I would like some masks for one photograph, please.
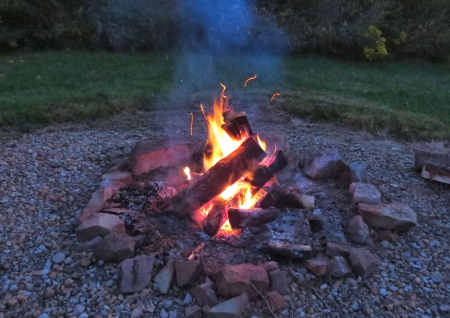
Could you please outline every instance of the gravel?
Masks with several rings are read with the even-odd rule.
[[[185,307],[196,303],[186,295],[189,291],[172,288],[168,295],[161,295],[151,286],[135,294],[121,294],[119,287],[119,264],[98,262],[92,252],[77,250],[74,217],[85,205],[101,180],[101,175],[125,157],[137,141],[169,135],[184,135],[189,133],[189,111],[178,110],[130,114],[87,124],[54,125],[30,134],[0,138],[0,318],[17,317],[155,317],[183,317]],[[444,317],[450,313],[450,235],[450,186],[424,180],[411,169],[413,154],[411,145],[394,141],[389,138],[330,125],[307,123],[270,110],[263,111],[249,107],[247,114],[255,130],[285,131],[288,135],[292,151],[307,156],[317,155],[323,148],[336,147],[347,161],[360,161],[366,163],[371,183],[380,190],[383,202],[407,202],[418,215],[419,224],[407,233],[397,236],[394,243],[380,243],[372,232],[373,244],[367,247],[379,261],[379,269],[365,280],[357,277],[336,280],[319,278],[305,272],[300,263],[291,265],[296,278],[290,277],[290,292],[287,296],[288,307],[277,312],[277,316],[292,317],[428,317]],[[250,302],[244,313],[245,317],[263,317],[267,305],[263,299]],[[204,124],[200,112],[196,113],[194,129],[196,139],[205,140]],[[346,225],[355,211],[340,211],[337,201],[337,211]],[[328,199],[324,192],[319,199]]]

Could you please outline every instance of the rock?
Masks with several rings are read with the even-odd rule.
[[[97,245],[99,243],[103,240],[103,238],[99,236],[96,237],[84,243],[77,242],[75,246],[77,251],[86,251],[94,249]]]
[[[315,180],[323,180],[327,179],[336,178],[341,175],[344,170],[346,169],[346,165],[336,148],[328,148],[330,149],[325,149],[320,157],[314,159],[310,162],[305,165],[303,169],[304,173],[309,177]]]
[[[280,294],[285,295],[287,294],[289,290],[287,276],[287,272],[285,271],[280,270],[276,270],[268,273],[270,284],[270,290],[278,292]]]
[[[439,305],[439,309],[438,307],[440,313],[445,314],[446,314],[450,313],[450,305],[441,305],[440,307]]]
[[[80,265],[84,267],[88,267],[90,264],[91,263],[91,259],[88,257],[83,257],[80,261]]]
[[[11,308],[16,306],[18,303],[18,299],[16,298],[11,298],[9,299],[8,299],[6,303],[7,307]]]
[[[272,271],[280,269],[279,268],[278,263],[274,261],[270,261],[268,262],[267,262],[262,265],[263,267],[266,271],[268,273]]]
[[[44,299],[49,299],[54,297],[55,295],[55,290],[49,287],[47,287],[43,294]]]
[[[337,256],[342,256],[346,257],[349,255],[351,248],[351,247],[347,245],[339,244],[331,242],[327,242],[326,252],[325,252],[327,256],[332,257],[330,258]]]
[[[441,274],[437,272],[435,272],[431,274],[431,279],[434,283],[438,283],[438,284],[444,281],[443,280],[443,279]]]
[[[165,309],[169,309],[172,305],[173,304],[173,300],[169,299],[165,299],[162,303],[162,305]]]
[[[391,230],[384,230],[377,232],[378,237],[380,240],[381,241],[386,241],[390,243],[394,243],[395,242],[395,238],[392,233]]]
[[[440,165],[446,166],[450,166],[450,154],[446,151],[439,151],[436,149],[433,151],[421,149],[416,149],[414,156],[413,168],[418,171],[418,170],[422,170],[423,166],[424,166],[429,162],[436,163]]]
[[[111,214],[101,213],[96,213],[88,219],[83,222],[77,229],[76,235],[78,240],[82,242],[90,240],[98,236],[103,237],[111,233],[126,234],[124,223],[116,216]]]
[[[192,306],[189,306],[185,308],[185,315],[187,318],[191,317],[195,315],[201,310],[200,306],[196,305]]]
[[[374,272],[377,266],[376,261],[374,257],[369,251],[360,249],[352,248],[349,255],[349,258],[352,269],[354,270],[356,274],[364,278],[368,277],[372,273]]]
[[[137,256],[131,259],[127,259],[122,262],[121,267],[121,282],[120,286],[121,290],[121,293],[127,293],[136,292],[141,290],[145,288],[149,283],[151,279],[151,275],[155,258],[153,254],[149,255],[143,255]]]
[[[63,262],[65,258],[65,254],[62,252],[58,252],[60,253],[55,254],[52,259],[54,263],[58,264]]]
[[[354,241],[358,243],[362,243],[366,242],[366,241],[369,236],[369,230],[368,225],[364,223],[363,218],[359,215],[353,217],[350,221],[348,225],[347,231],[350,238]]]
[[[334,257],[333,257],[330,263],[330,274],[334,277],[339,278],[348,276],[351,274],[351,270],[350,266],[343,256],[336,256]]]
[[[143,314],[143,312],[141,308],[140,307],[136,307],[132,312],[131,314],[131,318],[138,318],[142,316]]]
[[[101,181],[100,186],[104,188],[109,188],[113,190],[114,191],[116,191],[120,189],[125,187],[125,184],[119,180],[107,179]]]
[[[358,206],[358,213],[362,215],[365,223],[373,227],[378,227],[380,228],[401,231],[406,231],[417,224],[417,217],[413,210],[406,204],[402,203],[372,205],[361,203]]]
[[[218,302],[215,292],[213,291],[211,283],[207,283],[200,285],[193,289],[191,292],[192,295],[199,305],[203,307],[206,305],[212,306],[217,304]]]
[[[245,308],[249,302],[249,299],[246,293],[244,293],[239,296],[235,297],[217,305],[207,312],[206,313],[206,318],[237,318],[241,317],[242,313],[244,312]]]
[[[91,215],[92,215],[100,211],[108,200],[111,198],[114,193],[113,189],[108,187],[103,189],[103,187],[93,193],[90,200],[87,205],[83,210],[81,214],[78,219],[79,219],[79,221],[83,222],[89,219]]]
[[[74,314],[78,316],[79,315],[85,311],[85,306],[83,305],[80,304],[76,305],[73,312],[74,312]]]
[[[173,277],[175,268],[175,261],[171,258],[167,263],[155,277],[154,281],[155,281],[158,287],[158,288],[162,294],[166,294],[169,290]]]
[[[314,196],[304,195],[303,194],[298,196],[299,200],[303,207],[303,208],[308,209],[314,209],[315,203],[315,201]]]
[[[161,140],[151,140],[138,142],[131,152],[129,162],[133,175],[140,175],[157,169],[161,167],[180,166],[187,166],[194,152],[194,147],[192,143],[188,143],[184,138],[169,138]]]
[[[340,175],[339,179],[349,184],[353,183],[354,182],[359,182],[366,183],[369,181],[366,166],[362,163],[354,162],[350,162],[347,167],[345,171]]]
[[[373,185],[357,182],[355,182],[351,184],[349,188],[349,192],[353,195],[353,203],[379,204],[380,203],[381,195],[379,191]]]
[[[177,259],[175,261],[175,265],[177,284],[180,287],[182,287],[195,283],[203,273],[204,268],[202,263],[195,260],[191,261],[187,260]]]
[[[263,267],[257,266],[250,264],[242,264],[234,266],[224,266],[215,276],[218,292],[222,296],[226,298],[234,297],[243,293],[247,294],[250,299],[255,298],[258,294],[267,292],[270,284],[267,273]]]
[[[286,133],[277,131],[274,131],[270,132],[263,132],[259,134],[260,139],[266,144],[267,153],[270,154],[272,153],[274,149],[283,151],[284,155],[289,155],[290,151],[290,146],[288,141],[288,137]]]
[[[112,180],[116,180],[122,182],[126,187],[132,180],[132,175],[130,172],[124,171],[113,171],[102,175],[102,179],[105,180],[109,179]]]
[[[134,256],[134,251],[135,243],[134,239],[124,234],[119,234],[113,233],[108,235],[95,247],[94,253],[97,258],[106,262],[119,262]]]
[[[275,291],[269,291],[268,294],[267,300],[269,305],[272,311],[273,310],[274,311],[280,308],[286,307],[287,305],[286,299],[285,296],[282,295]]]
[[[308,260],[305,267],[316,276],[324,276],[327,272],[329,266],[329,262],[327,258],[324,256],[319,256],[312,260]]]

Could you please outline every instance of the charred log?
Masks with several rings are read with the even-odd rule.
[[[221,193],[228,187],[233,184],[241,178],[246,176],[256,170],[258,163],[267,155],[264,151],[253,138],[249,138],[240,145],[238,149],[219,161],[197,180],[173,197],[170,201],[170,209],[176,211],[180,217],[191,215],[198,209],[205,204],[210,201]]]
[[[273,242],[269,242],[264,244],[261,249],[264,252],[281,257],[287,258],[291,260],[304,260],[312,258],[312,247],[308,245],[290,244],[285,243],[281,242],[275,241]]]
[[[223,117],[225,124],[222,125],[222,129],[224,129],[233,139],[238,140],[252,136],[253,136],[253,133],[247,118],[245,112],[237,113],[228,111],[223,113]]]
[[[245,228],[249,226],[259,226],[272,221],[276,219],[282,212],[281,210],[277,209],[267,209],[256,208],[252,209],[228,209],[228,217],[230,224],[233,229],[241,229]]]
[[[283,152],[284,151],[278,150],[272,155],[264,159],[264,161],[260,164],[258,168],[255,172],[251,181],[252,186],[263,186],[269,181],[272,176],[283,169],[288,164]]]
[[[228,213],[227,212],[228,208],[227,207],[227,203],[223,201],[218,200],[214,205],[207,216],[201,221],[202,226],[205,233],[211,236],[216,235],[226,221]]]

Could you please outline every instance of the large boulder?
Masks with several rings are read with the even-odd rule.
[[[234,266],[224,266],[215,276],[218,292],[222,296],[226,298],[234,297],[243,293],[246,293],[251,299],[256,297],[260,293],[264,293],[268,291],[270,283],[266,270],[263,267],[250,264],[242,264]]]
[[[194,145],[183,138],[166,138],[168,139],[156,140],[150,140],[138,142],[131,152],[129,162],[132,173],[138,175],[152,171],[162,167],[179,166],[188,165],[194,152]]]
[[[131,259],[128,259],[122,262],[120,271],[121,281],[120,287],[121,293],[131,293],[139,291],[147,287],[151,280],[151,276],[155,260],[155,256],[152,254],[150,255],[143,255],[137,256]]]
[[[95,247],[94,253],[97,258],[102,260],[106,262],[119,262],[126,259],[134,257],[134,251],[135,243],[134,239],[126,235],[122,234],[117,234],[113,233],[108,235]]]
[[[338,150],[335,148],[324,149],[321,156],[314,159],[305,165],[303,169],[304,173],[309,177],[315,180],[323,180],[327,179],[336,178],[340,176],[346,169],[346,165],[344,161],[341,157]]]
[[[358,212],[363,218],[365,223],[373,227],[401,231],[406,231],[417,224],[417,217],[414,211],[407,204],[401,203],[383,204],[373,205],[361,203],[358,206]]]
[[[353,203],[364,203],[371,204],[375,205],[380,203],[381,195],[377,188],[372,185],[364,183],[358,182],[354,182],[349,186],[349,191],[353,196]]]
[[[114,215],[105,213],[95,213],[88,219],[83,222],[77,229],[76,236],[79,241],[84,242],[92,239],[98,236],[103,237],[111,233],[122,234],[126,234],[124,223],[120,219],[120,218]]]

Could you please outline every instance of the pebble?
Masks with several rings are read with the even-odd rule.
[[[431,275],[431,279],[436,283],[441,283],[443,281],[442,276],[440,273],[434,273]]]
[[[162,308],[159,315],[160,315],[160,318],[168,318],[169,316],[169,315],[164,308]]]
[[[64,253],[62,252],[58,252],[60,253],[55,254],[52,259],[54,263],[58,264],[63,262],[65,259],[66,258]]]
[[[169,309],[172,305],[173,304],[173,300],[169,299],[167,299],[163,301],[163,306],[165,309]]]
[[[43,298],[44,296],[44,300],[45,299],[53,298],[55,295],[55,290],[49,287],[44,291]]]

